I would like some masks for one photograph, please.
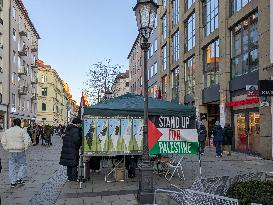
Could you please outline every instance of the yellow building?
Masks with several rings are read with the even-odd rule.
[[[76,103],[72,98],[72,95],[70,94],[69,87],[67,83],[61,79],[56,70],[49,65],[45,65],[43,61],[38,60],[38,88],[37,119],[36,121],[38,124],[59,125],[59,124],[64,125],[70,122],[75,116],[75,110],[78,110]]]

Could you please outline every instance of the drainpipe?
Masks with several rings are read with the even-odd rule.
[[[9,28],[8,35],[9,41],[8,39],[9,48],[9,52],[8,59],[9,57],[8,64],[9,62],[8,67],[8,74],[9,78],[8,83],[9,88],[8,89],[8,97],[7,114],[7,129],[11,126],[10,123],[10,110],[11,102],[10,104],[11,94],[11,65],[10,67],[11,63],[11,58],[10,60],[11,50],[10,36],[11,26],[11,20],[10,22],[11,14],[11,7],[12,1],[10,0],[9,3],[10,3],[9,6],[8,18],[9,20]]]

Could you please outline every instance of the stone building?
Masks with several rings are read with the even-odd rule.
[[[116,79],[114,81],[112,88],[112,97],[116,97],[121,96],[125,94],[130,92],[129,85],[129,70],[125,70],[127,71],[125,73],[121,73],[117,75]]]
[[[234,130],[233,150],[257,154],[268,159],[272,157],[272,124],[270,106],[260,106],[261,99],[255,91],[260,80],[270,79],[266,68],[271,64],[270,57],[270,24],[270,0],[205,0],[201,1],[195,0],[163,0],[159,2],[160,6],[158,12],[158,32],[157,32],[159,59],[157,63],[157,81],[162,91],[163,98],[170,101],[176,101],[189,105],[194,105],[197,110],[197,117],[203,117],[207,119],[208,133],[210,137],[215,121],[219,120],[222,126],[229,122]],[[129,56],[133,57],[133,51],[138,50],[133,48]],[[130,63],[135,61],[130,58]]]
[[[36,111],[37,103],[36,99],[37,87],[37,68],[36,61],[38,58],[38,41],[40,37],[34,26],[22,1],[23,0],[7,0],[1,1],[0,6],[2,4],[0,28],[2,27],[2,31],[1,40],[3,52],[2,62],[3,70],[2,92],[3,100],[1,104],[7,105],[7,125],[11,126],[12,119],[19,118],[23,120],[23,126],[28,124],[36,119]]]

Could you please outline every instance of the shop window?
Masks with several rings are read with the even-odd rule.
[[[258,13],[255,13],[248,18],[244,20],[237,25],[232,29],[232,57],[231,61],[232,71],[232,76],[233,78],[244,75],[250,72],[257,70],[259,65],[258,42]]]
[[[219,63],[220,59],[219,46],[219,39],[218,39],[207,46],[204,50],[204,82],[205,88],[207,88],[213,85],[215,85],[219,83]]]
[[[185,87],[186,95],[194,95],[195,85],[195,72],[196,68],[195,61],[195,57],[193,56],[185,62]]]

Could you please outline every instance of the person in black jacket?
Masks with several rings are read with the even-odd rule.
[[[82,144],[82,136],[81,123],[82,121],[78,118],[74,118],[71,124],[68,125],[63,138],[63,143],[61,155],[60,160],[60,165],[67,166],[67,172],[68,180],[71,181],[76,181],[78,177],[77,171],[77,167],[79,163],[79,150]]]
[[[223,129],[220,124],[219,121],[216,121],[215,125],[213,129],[213,141],[216,148],[216,157],[222,157],[222,148],[221,148],[223,141]]]
[[[205,125],[204,126],[203,122],[200,122],[199,128],[198,131],[198,135],[199,147],[199,151],[202,156],[204,153],[205,144],[207,135],[207,131]]]
[[[224,150],[228,151],[228,156],[232,155],[231,154],[231,148],[233,136],[233,131],[229,123],[226,123],[225,127],[224,128],[224,138],[223,142]]]

